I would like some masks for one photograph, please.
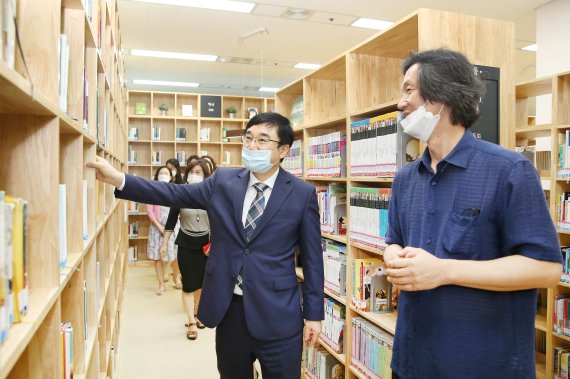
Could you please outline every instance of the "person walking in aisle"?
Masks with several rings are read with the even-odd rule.
[[[245,379],[253,377],[253,363],[256,358],[260,361],[263,377],[267,379],[298,378],[301,371],[302,344],[303,340],[313,347],[321,331],[321,321],[324,317],[323,290],[324,285],[320,227],[316,192],[313,186],[280,168],[280,161],[286,156],[293,141],[293,131],[288,119],[276,113],[262,113],[249,120],[243,137],[242,157],[245,168],[221,168],[201,183],[175,186],[146,180],[120,172],[102,158],[96,156],[96,161],[87,163],[88,167],[97,168],[97,178],[116,187],[115,197],[142,202],[150,202],[172,207],[202,209],[208,212],[211,229],[211,250],[206,266],[198,317],[207,327],[216,327],[216,346],[218,369],[222,379]],[[304,277],[302,310],[294,263],[294,254],[300,248]]]
[[[169,207],[148,204],[147,207],[147,214],[150,221],[148,236],[147,255],[149,260],[155,261],[155,269],[158,282],[158,286],[155,292],[158,296],[162,295],[165,290],[164,286],[167,269],[170,263],[176,260],[177,251],[173,241],[169,241],[165,246],[164,252],[160,252],[160,249],[163,244],[163,236],[165,232],[164,228],[169,214]],[[172,179],[171,171],[165,166],[161,166],[156,170],[154,180],[162,182],[169,183]],[[175,224],[172,229],[176,234],[178,226]]]
[[[186,335],[188,339],[193,340],[197,339],[197,328],[204,328],[203,324],[198,320],[196,316],[199,303],[207,258],[206,254],[209,253],[210,231],[210,226],[207,212],[201,209],[171,208],[165,228],[164,239],[160,251],[163,255],[167,250],[171,235],[180,218],[180,229],[175,241],[178,248],[178,259],[182,281],[182,301],[188,317],[186,326],[188,329]],[[199,183],[210,176],[210,168],[206,160],[196,160],[186,168],[185,177],[188,184]]]
[[[385,240],[389,245],[384,254],[388,280],[401,290],[392,361],[394,378],[535,378],[534,338],[537,288],[556,286],[562,271],[560,247],[537,172],[529,161],[520,154],[475,138],[469,127],[477,120],[484,84],[474,75],[473,66],[461,53],[443,49],[413,53],[403,64],[403,95],[398,105],[406,117],[401,123],[406,133],[428,143],[423,156],[399,171],[394,179],[389,211],[389,229]]]
[[[166,160],[166,166],[171,170],[172,174],[172,182],[178,184],[183,184],[184,182],[182,175],[181,168],[178,160],[174,158]],[[174,288],[178,289],[182,289],[182,285],[180,277],[180,271],[178,263],[178,258],[171,263],[170,267],[172,267],[172,273],[174,284]],[[168,270],[165,270],[165,282],[169,281],[168,280]]]

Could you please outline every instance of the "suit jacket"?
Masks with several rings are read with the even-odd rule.
[[[246,169],[220,168],[210,177],[198,184],[182,185],[146,180],[127,174],[123,191],[114,191],[117,198],[172,207],[205,209],[208,213],[211,227],[211,249],[206,268],[198,314],[198,318],[208,327],[215,327],[221,322],[232,300],[235,280],[243,265],[243,294],[244,310],[248,328],[253,337],[263,340],[274,340],[290,337],[303,329],[303,318],[309,320],[320,320],[324,319],[323,290],[324,286],[323,265],[317,197],[313,186],[297,178],[280,168],[274,187],[261,219],[248,242],[242,222],[242,213],[250,172]],[[303,296],[303,309],[301,309],[299,289],[295,272],[294,255],[298,246],[300,248],[304,275]]]

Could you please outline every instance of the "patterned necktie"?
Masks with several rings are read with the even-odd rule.
[[[257,192],[256,196],[251,205],[248,211],[245,224],[245,230],[246,236],[248,240],[255,229],[263,213],[265,206],[265,198],[263,193],[266,188],[269,188],[266,184],[258,182],[253,185]],[[243,266],[236,279],[236,283],[241,289],[242,287],[243,280],[242,278]]]

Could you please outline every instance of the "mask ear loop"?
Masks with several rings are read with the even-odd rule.
[[[441,113],[445,105],[446,104],[442,104],[442,108],[441,106],[439,113],[438,111],[438,115]]]

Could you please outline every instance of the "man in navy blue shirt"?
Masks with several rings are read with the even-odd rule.
[[[412,54],[404,63],[403,96],[398,105],[406,117],[402,122],[405,132],[428,143],[421,159],[403,168],[395,178],[389,213],[388,246],[384,255],[389,280],[401,291],[392,365],[395,378],[452,378],[535,378],[534,323],[538,288],[556,286],[561,274],[561,256],[556,231],[552,222],[537,173],[530,162],[521,155],[493,144],[475,139],[469,128],[478,118],[478,105],[484,86],[473,72],[473,67],[463,55],[449,50],[439,49]]]

